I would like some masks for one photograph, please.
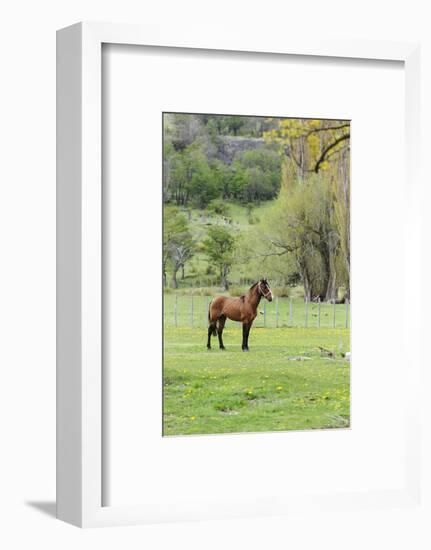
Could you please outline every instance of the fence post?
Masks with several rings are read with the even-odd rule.
[[[276,297],[276,328],[278,328],[279,313],[278,302],[278,297]]]
[[[174,310],[174,319],[175,327],[177,327],[177,301],[178,297],[179,296],[175,295]]]
[[[194,305],[193,294],[191,297],[191,327],[193,327],[193,319],[194,309]]]
[[[308,300],[306,297],[305,304],[305,328],[309,327],[308,326]]]
[[[292,327],[293,323],[293,305],[292,298],[290,298],[290,312],[289,316],[290,320],[290,324]]]
[[[264,327],[266,327],[266,302],[264,302]]]
[[[321,303],[320,298],[319,296],[318,303],[318,326],[320,329],[320,321],[321,307]]]
[[[336,324],[336,303],[334,298],[333,300],[333,328],[335,328]]]
[[[347,297],[345,301],[346,311],[345,324],[345,328],[348,328],[349,324],[349,301]]]

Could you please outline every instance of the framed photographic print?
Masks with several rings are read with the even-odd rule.
[[[58,320],[57,325],[57,517],[81,527],[279,514],[312,510],[416,505],[420,491],[418,390],[421,349],[414,321],[420,292],[420,247],[406,247],[406,242],[421,242],[420,199],[417,165],[419,138],[418,84],[420,63],[416,44],[304,42],[277,37],[255,38],[192,34],[185,40],[175,29],[84,23],[58,31],[57,78],[57,233]]]

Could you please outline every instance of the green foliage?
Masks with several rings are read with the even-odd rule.
[[[326,300],[337,299],[337,288],[343,281],[337,261],[339,257],[341,236],[335,219],[334,200],[331,179],[324,175],[318,174],[284,187],[281,192],[276,206],[268,217],[266,228],[267,241],[270,245],[269,253],[279,257],[286,256],[286,279],[289,284],[297,284],[299,277],[304,288],[305,296],[308,300],[318,296]]]
[[[186,216],[176,207],[172,206],[164,206],[163,245],[164,250],[169,248],[169,245],[173,242],[180,240],[182,235],[188,232],[188,225]]]
[[[242,173],[242,186],[238,195],[243,203],[258,202],[271,199],[275,197],[280,189],[281,169],[281,159],[279,154],[271,149],[258,149],[244,152],[237,157],[235,161],[236,170]]]
[[[171,144],[175,151],[181,151],[198,139],[203,133],[204,125],[200,116],[196,115],[176,113],[168,113],[164,115],[164,123],[165,143]]]
[[[268,143],[273,143],[283,150],[296,169],[296,175],[301,178],[308,172],[326,171],[332,162],[338,162],[341,155],[350,147],[350,122],[345,120],[304,119],[291,118],[278,119],[276,127],[263,133]]]
[[[222,258],[228,261],[233,261],[233,253],[235,245],[235,238],[231,233],[231,232],[222,227],[214,226],[209,229],[207,238],[203,242],[203,249],[212,263],[215,264]]]
[[[203,208],[208,205],[210,201],[218,196],[220,192],[219,186],[220,182],[217,173],[213,171],[204,152],[197,146],[191,145],[186,147],[183,151],[172,154],[167,163],[169,167],[164,169],[169,171],[169,176],[165,184],[164,194],[166,202],[172,202],[178,205],[186,205],[190,202],[195,206],[199,208]]]
[[[271,286],[271,289],[273,293],[273,295],[281,298],[283,297],[287,297],[291,296],[292,292],[292,288],[287,286],[277,287]]]
[[[186,216],[175,207],[165,207],[164,215],[163,234],[163,274],[165,286],[166,286],[166,277],[167,265],[170,264],[172,272],[172,279],[173,287],[177,288],[178,285],[176,277],[177,273],[180,268],[184,268],[185,264],[192,258],[195,252],[195,243],[191,234]]]
[[[219,271],[222,284],[227,290],[228,284],[227,277],[234,262],[235,238],[231,231],[222,227],[214,226],[209,228],[208,233],[202,244],[202,249],[211,264]]]
[[[227,217],[230,215],[230,209],[228,204],[224,201],[220,199],[215,199],[217,200],[214,200],[208,205],[207,210],[211,212],[213,212],[222,216]]]
[[[280,176],[281,156],[273,147],[266,145],[261,140],[255,141],[263,133],[264,121],[258,117],[165,114],[164,119],[164,149],[163,153],[164,167],[164,202],[180,205],[191,204],[196,207],[203,208],[216,198],[237,200],[243,202],[268,200],[275,197],[280,185]],[[235,138],[241,133],[250,136],[250,144],[255,143],[257,149],[236,152],[232,163],[226,158],[224,138],[231,136]]]

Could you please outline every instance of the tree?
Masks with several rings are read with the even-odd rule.
[[[238,165],[242,171],[242,184],[240,190],[237,196],[243,202],[259,202],[263,200],[270,200],[277,196],[280,188],[281,174],[281,159],[279,153],[270,148],[262,148],[253,150],[246,151],[237,156],[235,160],[235,166],[238,171]]]
[[[181,267],[182,271],[182,279],[184,279],[184,270],[186,262],[193,257],[195,250],[195,244],[190,234],[188,232],[181,235],[181,240],[171,242],[169,246],[169,254],[172,266],[172,288],[178,288],[177,273]]]
[[[189,175],[188,187],[190,198],[195,206],[199,208],[205,208],[211,201],[219,196],[220,192],[218,179],[215,172],[212,169],[206,157],[200,149],[190,149],[188,152],[188,177]]]
[[[173,202],[179,206],[184,206],[190,203],[199,208],[204,208],[209,202],[220,194],[220,176],[219,172],[212,169],[205,154],[198,143],[194,143],[186,147],[180,152],[173,152],[169,150],[171,154],[169,159],[165,159],[164,170],[165,174],[164,187],[164,198],[165,202]]]
[[[176,113],[166,113],[163,115],[164,137],[165,142],[171,143],[176,151],[181,151],[194,142],[198,137],[204,133],[203,122],[200,116],[196,115]]]
[[[340,254],[341,266],[339,271],[346,289],[346,297],[350,298],[350,204],[350,187],[349,183],[350,165],[349,155],[344,151],[342,159],[335,168],[333,176],[333,191],[335,199],[334,202],[335,220],[340,240]]]
[[[348,296],[350,284],[350,168],[350,122],[345,120],[291,119],[280,119],[277,126],[264,133],[265,138],[269,143],[277,144],[284,155],[283,172],[283,181],[288,193],[295,202],[294,195],[302,192],[298,185],[303,185],[304,197],[313,193],[308,187],[310,183],[317,186],[316,194],[324,190],[324,194],[317,197],[310,197],[310,201],[320,200],[325,206],[319,218],[321,222],[320,227],[309,230],[316,236],[307,244],[313,248],[313,254],[317,254],[323,264],[322,270],[325,287],[322,296],[329,300],[336,299],[339,286],[345,286]],[[297,206],[302,210],[305,217],[310,213],[305,204],[300,207],[298,200]],[[302,277],[306,277],[308,269],[304,265]],[[305,279],[304,287],[308,284]]]
[[[163,229],[163,277],[164,287],[167,283],[167,268],[169,264],[172,269],[172,283],[174,288],[178,287],[176,275],[179,269],[184,267],[185,263],[194,255],[195,249],[195,245],[188,227],[188,223],[186,217],[177,207],[164,206]]]
[[[236,240],[234,235],[228,230],[222,227],[213,226],[209,228],[207,237],[204,240],[202,244],[202,248],[207,257],[210,264],[216,268],[219,272],[222,286],[227,291],[229,287],[228,276],[234,261],[234,255]]]
[[[329,301],[335,299],[341,282],[337,272],[337,261],[340,239],[335,220],[335,216],[331,180],[320,175],[309,178],[304,182],[298,182],[293,186],[284,186],[281,193],[276,207],[270,215],[268,224],[265,232],[268,245],[262,254],[267,257],[274,256],[287,256],[286,269],[286,278],[299,273],[304,289],[305,299],[310,300],[317,296]]]

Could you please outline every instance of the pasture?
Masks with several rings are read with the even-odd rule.
[[[213,350],[206,350],[206,330],[202,322],[193,326],[175,326],[168,320],[164,326],[164,370],[163,377],[164,409],[164,435],[206,434],[317,429],[350,427],[350,364],[341,354],[350,350],[349,329],[343,328],[284,326],[273,328],[259,326],[253,327],[250,336],[250,353],[241,352],[241,330],[237,323],[227,322],[224,334],[225,351],[218,350],[217,339],[213,337]],[[332,357],[320,349],[331,351]]]

